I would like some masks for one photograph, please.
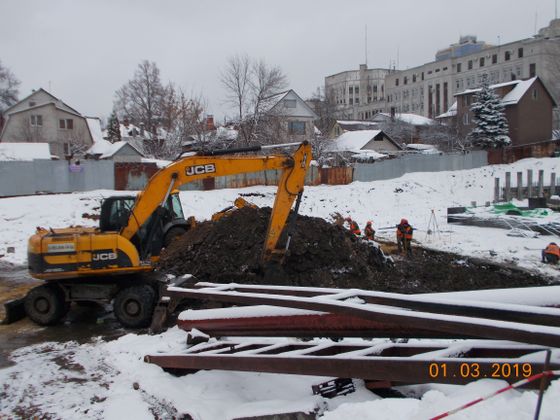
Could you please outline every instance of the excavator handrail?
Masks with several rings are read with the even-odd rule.
[[[250,151],[254,151],[276,147],[299,146],[291,156],[279,155],[249,156],[227,156],[224,152],[217,155],[193,155],[184,157],[161,169],[152,176],[144,189],[138,196],[131,212],[126,226],[122,228],[120,234],[129,240],[137,233],[140,228],[156,210],[164,205],[171,191],[187,183],[202,179],[223,176],[277,169],[282,169],[282,174],[280,178],[267,233],[265,240],[263,258],[267,259],[276,247],[293,203],[299,193],[303,191],[305,176],[311,160],[311,145],[307,142],[284,145],[257,146]],[[228,154],[241,153],[240,149],[230,149]]]

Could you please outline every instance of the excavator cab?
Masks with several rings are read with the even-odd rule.
[[[158,212],[150,216],[142,225],[131,240],[138,250],[141,257],[154,254],[154,250],[158,250],[163,246],[167,246],[175,238],[186,232],[189,228],[191,224],[185,219],[179,196],[179,191],[175,190],[168,198],[162,209]],[[101,206],[100,223],[100,228],[101,232],[119,232],[126,226],[131,215],[137,198],[136,196],[113,196],[105,199]],[[159,255],[158,251],[155,255]]]

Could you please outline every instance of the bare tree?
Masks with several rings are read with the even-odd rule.
[[[17,102],[18,96],[18,87],[20,82],[8,68],[3,66],[0,60],[0,114],[7,108]]]
[[[120,88],[115,95],[116,97],[114,105],[121,118],[128,117],[132,123],[140,126],[147,130],[153,139],[157,139],[157,129],[161,122],[162,105],[166,94],[166,90],[161,83],[159,70],[155,62],[144,60],[138,66],[133,78]]]
[[[266,141],[264,133],[270,132],[270,127],[259,127],[267,122],[265,117],[275,94],[286,88],[288,79],[278,66],[270,66],[262,59],[258,60],[252,59],[245,55],[236,55],[229,58],[221,76],[221,81],[226,91],[227,101],[236,108],[237,117],[239,125],[241,141],[246,144],[256,141],[262,142]]]

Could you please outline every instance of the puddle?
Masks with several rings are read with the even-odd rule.
[[[113,316],[107,307],[96,305],[82,306],[73,304],[68,314],[59,325],[44,327],[37,325],[27,318],[8,325],[0,325],[0,368],[11,365],[9,354],[13,351],[25,346],[47,342],[57,342],[76,341],[80,343],[85,343],[96,337],[100,336],[107,340],[118,338],[127,333]],[[23,266],[15,266],[0,264],[0,319],[4,319],[4,310],[3,303],[9,300],[24,297],[28,290],[41,282],[30,277],[27,273],[27,268]]]

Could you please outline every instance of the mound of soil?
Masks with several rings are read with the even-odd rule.
[[[270,207],[254,209],[246,207],[235,211],[216,222],[204,222],[177,239],[161,254],[160,270],[177,275],[188,273],[195,275],[200,281],[227,282],[345,288],[350,287],[369,288],[369,280],[374,273],[386,270],[391,263],[378,248],[369,243],[361,241],[344,228],[327,222],[323,219],[303,216],[297,217],[289,252],[282,266],[275,266],[273,271],[263,271],[259,263],[271,211]]]
[[[435,292],[533,286],[550,284],[548,280],[525,271],[440,252],[415,248],[413,258],[395,257],[395,262],[370,242],[360,240],[344,228],[319,218],[298,216],[288,254],[283,265],[271,271],[263,271],[259,263],[271,210],[267,208],[255,209],[246,207],[233,212],[216,222],[204,222],[177,239],[161,254],[160,271],[178,275],[189,273],[201,280],[222,283],[270,284],[319,287],[354,288],[409,293]]]

